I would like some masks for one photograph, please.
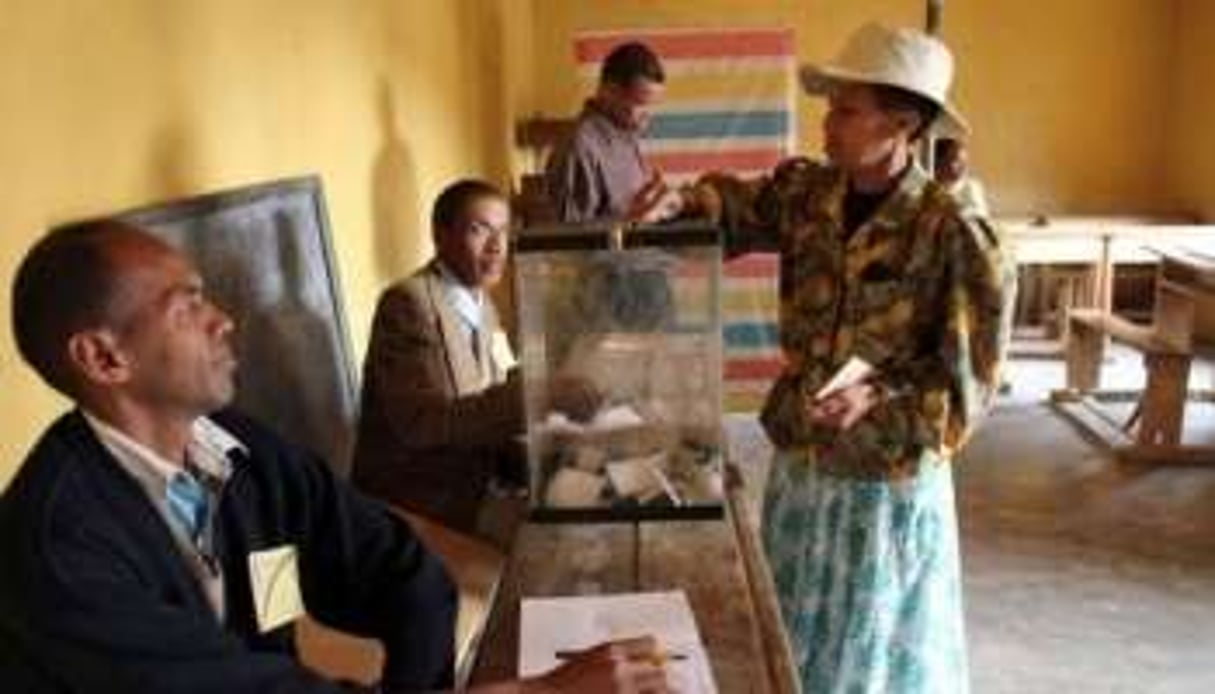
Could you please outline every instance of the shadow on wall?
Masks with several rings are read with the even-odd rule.
[[[379,87],[379,120],[381,140],[372,171],[372,214],[376,268],[381,278],[395,279],[421,263],[423,258],[427,255],[429,232],[422,224],[419,201],[420,196],[415,161],[398,129],[395,93],[389,80],[381,76]]]

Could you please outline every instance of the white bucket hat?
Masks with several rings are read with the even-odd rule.
[[[943,42],[918,30],[903,28],[893,29],[869,22],[854,32],[833,62],[821,65],[805,64],[800,69],[801,82],[808,94],[825,96],[838,82],[856,82],[887,85],[901,88],[927,98],[941,107],[942,111],[932,127],[940,133],[963,134],[970,130],[966,122],[948,100],[948,91],[953,78],[954,62],[951,52]]]

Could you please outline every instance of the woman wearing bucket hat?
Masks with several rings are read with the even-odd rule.
[[[765,498],[763,537],[805,692],[948,693],[968,690],[951,460],[992,400],[1008,335],[1012,284],[1011,261],[1000,238],[984,220],[970,216],[915,162],[915,144],[931,127],[963,132],[965,123],[946,99],[954,65],[946,45],[920,32],[870,24],[857,31],[833,63],[802,68],[802,86],[830,103],[823,125],[827,163],[795,158],[758,181],[743,182],[720,174],[708,175],[684,193],[684,209],[698,211],[721,223],[731,251],[777,246],[781,252],[780,339],[787,363],[769,394],[760,419],[777,449]]]

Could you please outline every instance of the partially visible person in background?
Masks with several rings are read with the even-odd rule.
[[[954,137],[943,136],[935,139],[933,147],[934,179],[945,186],[958,202],[964,213],[986,218],[991,215],[984,189],[979,180],[969,173],[969,151],[964,140]]]
[[[546,189],[559,221],[569,223],[609,220],[652,222],[671,217],[678,212],[679,196],[668,188],[660,172],[648,165],[641,152],[639,138],[649,122],[651,111],[660,101],[664,92],[665,74],[658,56],[642,42],[626,42],[614,48],[602,63],[599,83],[594,95],[586,101],[571,138],[560,144],[546,166]]]

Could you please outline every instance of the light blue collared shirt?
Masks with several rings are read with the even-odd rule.
[[[474,330],[483,330],[485,292],[479,289],[469,287],[461,282],[441,260],[437,262],[442,281],[445,295],[449,303],[462,320],[466,331],[466,337],[471,341]]]
[[[89,412],[82,411],[85,419],[102,444],[124,470],[138,483],[170,530],[179,549],[207,597],[219,620],[223,621],[225,613],[222,574],[218,566],[209,564],[170,510],[167,487],[174,476],[183,472],[183,466],[170,461]],[[232,473],[232,463],[227,455],[234,450],[247,453],[247,447],[221,426],[206,417],[200,417],[193,423],[191,440],[187,444],[187,458],[192,472],[215,499]]]

